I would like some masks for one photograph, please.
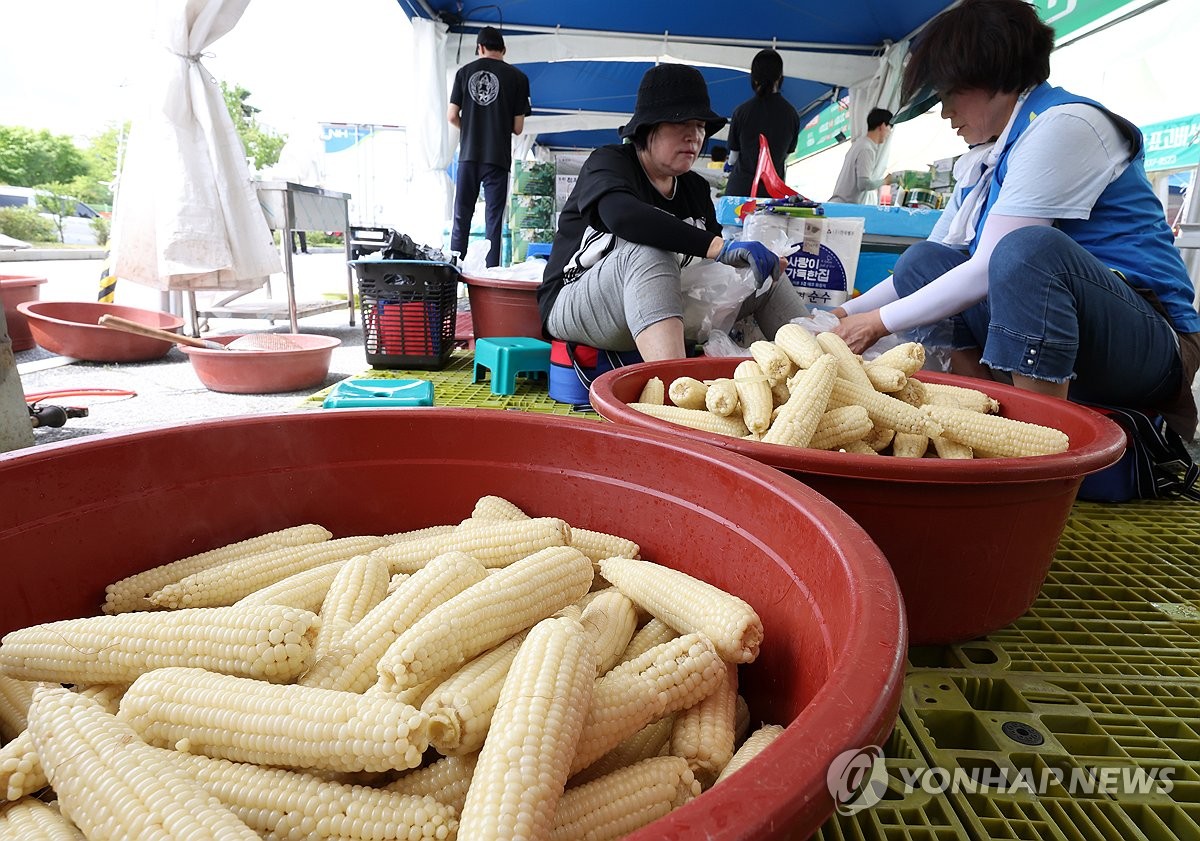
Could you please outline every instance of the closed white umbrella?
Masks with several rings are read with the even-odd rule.
[[[250,0],[160,0],[153,4],[157,20],[143,77],[145,114],[133,122],[114,208],[112,239],[113,272],[116,276],[164,290],[253,289],[282,268],[247,165],[244,150],[225,106],[218,81],[202,66],[201,57],[206,47],[233,29]]]

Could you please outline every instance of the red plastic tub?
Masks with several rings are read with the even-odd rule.
[[[595,380],[590,394],[593,407],[611,422],[666,431],[748,456],[789,473],[828,497],[864,527],[891,562],[907,606],[912,644],[940,644],[978,638],[1013,621],[1029,609],[1040,590],[1083,477],[1118,461],[1127,441],[1120,427],[1088,408],[999,384],[926,371],[918,379],[982,389],[1000,402],[1005,416],[1062,429],[1072,442],[1063,454],[1016,459],[951,460],[880,457],[776,446],[695,431],[652,418],[629,408],[648,379],[658,375],[667,386],[677,376],[691,376],[701,380],[732,376],[738,358],[701,358],[639,364],[610,371]]]
[[[764,841],[808,838],[834,810],[825,775],[831,759],[847,749],[880,743],[892,731],[902,685],[906,632],[901,601],[891,570],[876,546],[850,518],[810,489],[754,461],[670,436],[581,420],[482,410],[444,409],[348,409],[230,419],[53,444],[0,458],[0,557],[5,558],[5,585],[0,590],[0,633],[31,623],[98,612],[105,584],[155,564],[278,528],[306,522],[322,523],[339,537],[458,522],[481,494],[502,494],[533,514],[555,514],[580,527],[612,530],[638,541],[645,557],[676,566],[737,594],[753,604],[764,621],[765,637],[759,660],[743,669],[742,686],[754,719],[788,725],[783,735],[742,771],[676,812],[629,837],[641,841]]]
[[[131,362],[155,360],[165,356],[173,346],[171,342],[102,327],[97,323],[102,315],[109,314],[167,331],[179,331],[184,319],[169,313],[106,303],[67,301],[21,303],[17,308],[26,316],[34,339],[39,346],[54,353],[81,360],[99,362]]]
[[[296,349],[223,351],[214,349],[180,346],[181,350],[188,355],[198,379],[211,391],[242,394],[264,394],[297,391],[321,385],[329,373],[333,349],[341,344],[340,339],[321,335],[301,334],[286,334],[286,339],[300,346]],[[212,341],[227,345],[241,336],[240,334],[208,337]]]
[[[467,285],[473,327],[474,339],[497,337],[525,337],[543,339],[541,322],[536,299],[537,282],[511,279],[472,277],[464,274],[463,279]]]
[[[46,278],[27,276],[0,275],[0,304],[3,310],[13,351],[21,351],[33,348],[35,343],[24,314],[18,310],[18,305],[25,302],[38,301],[40,294],[40,286],[47,282]]]

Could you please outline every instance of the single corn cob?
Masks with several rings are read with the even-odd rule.
[[[473,659],[435,687],[422,704],[421,709],[429,718],[430,743],[443,755],[461,755],[473,753],[481,748],[488,733],[504,681],[518,652],[528,633],[524,631]]]
[[[920,407],[928,402],[925,384],[914,377],[909,377],[902,388],[892,393],[893,397],[909,405],[916,407]]]
[[[16,801],[45,787],[49,784],[27,729],[0,749],[0,800]],[[96,701],[110,714],[115,714],[118,708],[119,701],[125,690],[125,685],[96,685],[79,689],[80,694]]]
[[[571,531],[571,538],[570,545],[577,549],[595,563],[607,557],[620,557],[635,558],[640,556],[640,547],[636,542],[612,534],[573,527]]]
[[[705,408],[713,414],[723,417],[729,417],[740,412],[736,385],[732,379],[722,378],[713,381],[708,384],[708,389],[705,396]]]
[[[771,386],[772,399],[774,408],[772,416],[772,422],[775,418],[775,414],[781,406],[785,404],[790,397],[791,393],[787,381]]]
[[[290,576],[243,597],[234,603],[235,608],[257,605],[281,605],[311,611],[315,613],[319,611],[330,586],[345,562],[340,559]]]
[[[754,360],[759,366],[771,386],[775,386],[784,383],[792,372],[793,363],[790,357],[773,342],[760,340],[751,343],[749,350]]]
[[[388,534],[384,537],[394,543],[399,543],[430,538],[453,533],[456,527],[452,524],[440,524],[407,531]]]
[[[712,640],[722,658],[729,662],[740,663],[752,662],[758,656],[763,634],[762,622],[752,607],[740,598],[680,571],[646,561],[611,558],[601,562],[602,575],[637,604],[682,633],[697,632],[705,634]]]
[[[285,529],[206,551],[129,576],[107,586],[103,611],[110,614],[138,610],[150,610],[158,608],[148,600],[151,595],[163,587],[198,572],[235,560],[285,547],[313,544],[329,540],[333,533],[318,525],[308,524]]]
[[[27,797],[9,804],[0,804],[0,841],[87,841],[81,831],[55,808],[31,797]]]
[[[937,452],[938,457],[945,459],[973,459],[974,455],[971,447],[949,439],[943,436],[936,436],[929,439]]]
[[[420,619],[443,603],[486,578],[486,572],[479,561],[461,552],[448,552],[435,558],[411,576],[342,635],[339,645],[313,664],[312,668],[299,679],[301,685],[359,693],[364,692],[378,680],[377,664],[392,643]]]
[[[490,733],[484,745],[460,817],[460,832],[463,838],[502,841],[519,838],[531,841],[550,838],[555,812],[569,774],[573,749],[583,728],[595,682],[595,655],[583,627],[575,619],[547,619],[535,626],[522,645],[504,683]]]
[[[452,551],[465,553],[475,558],[488,568],[504,567],[544,548],[569,545],[570,539],[570,528],[563,520],[556,518],[532,518],[523,520],[467,520],[456,527],[452,533],[394,544],[375,553],[387,560],[391,573],[414,573],[436,556]]]
[[[907,382],[908,378],[906,374],[899,369],[884,365],[866,364],[863,369],[872,385],[877,391],[885,393],[893,393],[902,389]]]
[[[389,544],[386,538],[375,536],[358,536],[331,540],[318,544],[283,548],[233,561],[195,573],[162,588],[151,595],[150,601],[159,606],[174,609],[189,607],[209,607],[230,605],[253,592],[297,573],[335,561],[344,560]]]
[[[657,757],[648,759],[567,791],[560,800],[550,841],[616,841],[660,818],[699,795],[701,788],[686,763],[677,757]]]
[[[740,744],[747,734],[750,722],[750,715],[748,704],[743,696],[739,694],[736,699],[735,716],[735,744]]]
[[[720,772],[733,756],[735,743],[736,707],[738,677],[736,664],[727,663],[717,687],[707,698],[676,715],[671,737],[670,754],[684,759],[703,787],[710,787]]]
[[[629,407],[635,410],[671,423],[715,434],[741,438],[748,431],[741,417],[726,417],[707,411],[680,408],[673,406],[657,406],[649,404],[630,403]]]
[[[293,685],[278,685],[190,668],[164,668],[143,675],[131,685],[121,702],[119,715],[150,744],[236,761],[294,768],[309,768],[339,771],[379,771],[417,767],[427,746],[427,718],[418,710],[379,693],[366,695]]]
[[[717,688],[724,672],[724,666],[710,639],[699,633],[689,633],[648,651],[634,660],[621,664],[596,681],[588,714],[571,767],[572,775],[580,772],[651,722],[700,702]]]
[[[493,574],[435,608],[402,633],[380,659],[377,668],[384,690],[395,691],[412,686],[453,669],[558,610],[577,601],[588,591],[593,577],[592,563],[585,555],[569,547],[551,547],[535,553]]]
[[[938,405],[947,405],[987,414],[997,414],[1000,409],[999,402],[979,390],[946,384],[934,383],[925,383],[926,403]]]
[[[623,663],[634,659],[649,650],[678,637],[680,633],[659,618],[652,618],[636,632],[626,648],[622,653],[618,662]]]
[[[845,406],[826,411],[821,417],[808,446],[817,449],[836,449],[856,440],[861,440],[872,431],[873,425],[865,409],[859,406]]]
[[[918,342],[906,342],[898,345],[879,355],[869,362],[868,366],[886,366],[895,368],[902,371],[906,376],[911,376],[924,366],[926,358],[925,348]]]
[[[390,578],[387,562],[377,556],[360,555],[345,562],[331,584],[320,610],[320,624],[314,644],[313,658],[318,658],[338,644],[344,633],[362,619],[373,608],[386,597]]]
[[[639,395],[637,402],[648,403],[663,405],[665,401],[665,387],[663,381],[658,377],[651,377],[644,385]]]
[[[971,447],[977,457],[1019,457],[1054,454],[1064,452],[1069,448],[1069,437],[1060,430],[995,415],[989,415],[949,406],[927,405],[924,409],[934,421],[945,428],[945,437]]]
[[[900,431],[918,433],[932,436],[943,433],[940,425],[919,409],[892,396],[880,393],[871,388],[851,383],[839,377],[834,383],[829,402],[830,407],[849,405],[862,405],[876,425]]]
[[[782,326],[777,331],[774,342],[791,360],[799,369],[807,369],[825,352],[812,333],[800,325],[788,323]]]
[[[299,675],[311,653],[319,618],[313,613],[282,606],[270,605],[254,607],[199,608],[163,613],[135,613],[57,621],[10,632],[0,643],[0,668],[12,676],[69,684],[128,683],[146,671],[166,666],[190,664],[216,671],[274,681],[288,681]]]
[[[809,446],[827,406],[833,385],[837,377],[837,362],[831,355],[826,355],[814,361],[808,369],[800,372],[792,382],[791,395],[774,422],[763,437],[763,442],[798,447]]]
[[[874,422],[872,431],[868,435],[864,436],[864,441],[874,452],[881,452],[892,444],[896,433],[895,429]]]
[[[177,770],[141,741],[129,726],[104,710],[98,702],[65,689],[44,687],[37,691],[30,714],[30,734],[63,813],[89,838],[134,838],[144,841],[187,838],[220,841],[257,841],[258,835],[187,775]]]
[[[8,740],[25,730],[27,723],[27,712],[32,700],[33,692],[37,686],[36,682],[21,680],[11,677],[0,671],[0,740]]]
[[[703,382],[694,378],[685,376],[674,379],[670,384],[668,391],[671,400],[677,407],[692,409],[704,409],[708,388]],[[639,402],[649,402],[640,399]]]
[[[382,788],[386,791],[414,795],[430,796],[455,810],[455,814],[460,814],[478,762],[478,752],[460,756],[441,757],[427,766],[409,771]]]
[[[826,352],[836,359],[839,378],[855,384],[865,388],[875,389],[863,368],[862,363],[858,356],[853,353],[842,338],[833,332],[823,332],[816,336],[817,344]]]
[[[609,588],[594,597],[582,612],[581,623],[587,631],[597,655],[597,676],[605,673],[615,665],[628,645],[636,629],[637,613],[632,601],[615,588]]]
[[[892,448],[892,456],[903,458],[923,458],[928,448],[930,439],[927,435],[902,432],[897,432],[893,441]]]
[[[476,502],[471,515],[471,519],[492,520],[520,520],[531,519],[524,511],[511,502],[501,497],[492,495],[485,495]]]
[[[878,455],[879,453],[873,446],[864,441],[854,441],[843,445],[838,449],[841,452],[864,455]]]
[[[777,725],[764,725],[750,735],[740,747],[715,781],[715,785],[726,779],[755,757],[772,742],[784,733],[784,728]]]
[[[405,581],[409,579],[411,575],[407,573],[397,573],[390,576],[387,590],[388,596],[392,593]]]
[[[429,796],[418,796],[364,786],[327,781],[315,775],[279,768],[273,768],[169,750],[158,749],[163,759],[191,777],[253,829],[281,841],[303,841],[333,838],[361,841],[407,841],[411,839],[448,839],[456,836],[457,811]]]
[[[734,372],[734,380],[742,413],[742,419],[749,432],[764,433],[770,425],[773,402],[769,381],[757,362],[751,359],[738,364]]]
[[[646,759],[660,755],[664,750],[669,748],[673,726],[677,716],[672,714],[652,722],[624,740],[582,771],[572,777],[569,783],[570,787],[581,785]]]

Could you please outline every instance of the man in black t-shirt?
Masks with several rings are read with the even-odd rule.
[[[450,250],[465,256],[470,235],[471,222],[481,183],[484,189],[486,234],[491,246],[486,263],[490,267],[500,265],[501,231],[511,157],[511,137],[522,133],[525,116],[531,113],[529,82],[525,73],[503,61],[506,50],[502,34],[493,27],[483,27],[477,36],[477,59],[459,69],[454,79],[448,111],[448,122],[461,129],[459,160]]]

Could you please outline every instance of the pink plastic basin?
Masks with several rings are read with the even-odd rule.
[[[244,394],[263,394],[296,391],[320,385],[328,374],[334,348],[340,345],[340,339],[321,335],[301,334],[286,334],[288,340],[301,346],[296,349],[266,350],[221,350],[179,346],[189,357],[197,377],[210,391]],[[228,344],[241,335],[205,337],[220,344]]]
[[[629,408],[648,379],[657,375],[667,386],[679,375],[703,380],[732,376],[738,358],[699,358],[639,364],[610,371],[593,381],[591,403],[603,417],[620,424],[666,431],[748,456],[800,478],[849,513],[873,537],[891,563],[905,598],[912,644],[948,643],[980,637],[1015,620],[1029,609],[1040,590],[1083,476],[1117,462],[1125,448],[1125,435],[1118,426],[1091,409],[998,384],[933,372],[921,372],[919,379],[976,388],[1000,401],[1004,416],[1062,429],[1072,442],[1063,454],[1016,459],[947,460],[882,457],[784,447],[700,432],[655,419]]]
[[[700,798],[628,838],[640,841],[765,841],[808,838],[834,810],[824,776],[831,759],[842,751],[885,740],[895,721],[902,681],[906,633],[900,596],[888,563],[863,530],[822,496],[757,462],[668,435],[573,419],[478,409],[371,409],[256,416],[89,438],[0,457],[0,557],[5,558],[5,585],[0,590],[0,633],[26,624],[98,612],[105,584],[152,565],[268,531],[306,522],[322,523],[337,536],[394,531],[462,520],[480,495],[498,493],[535,515],[554,514],[580,527],[613,531],[638,541],[644,556],[699,576],[748,600],[762,616],[766,635],[759,659],[742,670],[741,689],[755,721],[786,724],[786,732],[745,768]]]
[[[126,362],[147,361],[164,357],[174,344],[158,339],[123,332],[98,325],[101,315],[109,314],[167,331],[177,332],[183,326],[183,319],[169,313],[106,303],[63,301],[37,301],[18,305],[18,310],[26,316],[34,339],[39,346],[54,353],[82,360],[98,362]]]
[[[47,282],[45,278],[28,276],[0,275],[0,304],[3,310],[13,351],[22,351],[35,347],[35,342],[28,326],[26,316],[18,310],[18,305],[25,302],[38,300],[40,293],[40,286]]]

